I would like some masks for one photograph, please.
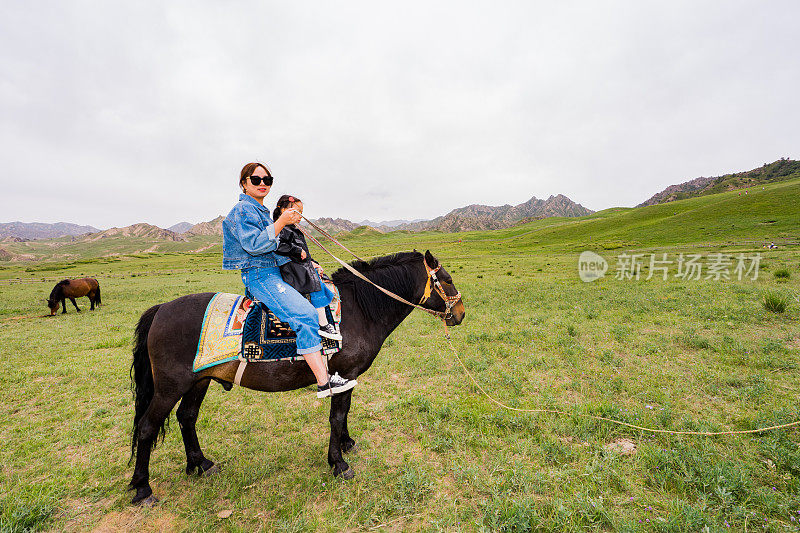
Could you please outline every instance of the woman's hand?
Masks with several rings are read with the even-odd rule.
[[[286,225],[298,224],[301,219],[301,213],[294,209],[287,209],[274,221],[275,231],[276,236]]]
[[[278,220],[283,222],[283,225],[298,224],[301,220],[301,216],[300,212],[294,209],[286,209],[280,216]]]
[[[300,256],[301,260],[305,260],[307,256],[305,250],[301,250],[301,252]]]

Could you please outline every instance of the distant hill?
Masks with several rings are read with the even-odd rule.
[[[378,228],[383,226],[392,228],[398,226],[402,224],[408,224],[422,221],[426,219],[405,220],[404,218],[395,220],[375,222],[368,220],[364,220],[360,222],[356,222],[357,225],[362,226],[369,226],[374,228]]]
[[[0,248],[0,261],[13,261],[13,262],[34,260],[35,256],[32,254],[20,254],[16,253]]]
[[[347,236],[358,237],[378,235],[383,233],[385,233],[373,227],[365,225],[361,225],[348,232],[343,232],[338,235],[341,236]]]
[[[139,223],[121,228],[114,228],[87,235],[80,240],[87,242],[92,242],[112,237],[131,237],[142,238],[148,240],[184,241],[186,239],[177,233],[144,223]]]
[[[502,245],[510,251],[520,251],[543,248],[585,250],[616,255],[626,250],[646,250],[651,247],[691,246],[692,253],[707,253],[711,246],[758,249],[773,241],[781,247],[800,244],[800,178],[753,187],[747,195],[734,190],[649,206],[630,208],[610,208],[579,219],[544,219],[496,232],[490,236],[465,236],[465,239],[504,241]]]
[[[357,228],[363,226],[345,219],[337,218],[336,219],[323,217],[312,221],[317,225],[329,233],[333,235],[340,233],[353,231]],[[302,227],[309,230],[314,236],[318,233],[306,223],[302,222]]]
[[[592,214],[594,212],[574,202],[564,195],[551,196],[545,200],[534,197],[523,203],[516,205],[491,206],[475,204],[455,209],[445,215],[429,220],[417,220],[412,222],[390,221],[391,225],[385,224],[374,226],[367,224],[355,223],[345,219],[320,218],[313,222],[332,234],[347,232],[353,232],[356,228],[367,226],[374,228],[380,233],[400,231],[423,231],[430,230],[451,232],[508,228],[526,219],[532,220],[555,216],[566,217],[574,217]]]
[[[372,227],[378,233],[435,230],[445,232],[507,228],[527,219],[531,220],[553,216],[571,217],[588,215],[594,212],[562,195],[556,195],[544,200],[533,197],[526,202],[515,206],[508,205],[500,206],[471,205],[456,209],[445,215],[431,220],[393,220],[377,223],[358,223],[342,218],[320,218],[312,221],[327,232],[333,234],[348,233],[360,228]],[[116,236],[140,237],[150,240],[182,241],[197,236],[221,236],[224,216],[219,216],[212,220],[192,225],[187,222],[182,222],[165,229],[144,223],[101,231],[93,227],[61,223],[57,224],[27,224],[19,222],[0,225],[0,238],[11,237],[26,239],[49,239],[67,236],[78,236],[88,234],[84,239],[95,240]],[[35,227],[40,231],[18,231],[20,227]],[[314,235],[318,233],[302,221],[303,226]],[[365,234],[363,229],[353,235]]]
[[[181,222],[169,227],[165,229],[179,234],[184,233],[193,227],[193,224],[186,222]]]
[[[185,232],[187,236],[198,235],[222,235],[222,223],[226,216],[219,216],[212,220],[195,224]]]
[[[18,222],[0,223],[0,238],[5,237],[13,237],[30,240],[37,239],[50,239],[68,236],[76,236],[88,233],[97,232],[101,230],[91,226],[60,222],[51,224],[45,223],[25,223],[17,221]]]
[[[672,201],[761,185],[783,181],[800,177],[800,162],[789,159],[782,159],[753,170],[716,177],[699,177],[686,182],[668,187],[637,206],[638,207],[654,205]]]
[[[800,243],[800,177],[754,187],[746,195],[735,190],[638,208],[611,208],[583,217],[547,217],[540,215],[528,218],[501,230],[453,235],[428,235],[425,239],[444,243],[455,241],[464,246],[463,253],[469,253],[469,246],[484,247],[483,241],[500,242],[503,249],[512,253],[551,248],[562,252],[567,249],[617,253],[624,250],[646,250],[650,247],[685,245],[732,247],[760,247],[772,241],[781,246]],[[63,262],[93,258],[160,253],[221,253],[219,235],[180,235],[145,224],[136,224],[125,228],[116,228],[78,238],[71,237],[49,240],[7,240],[0,245],[0,262],[55,260]],[[406,230],[396,230],[382,237],[374,228],[357,226],[349,230],[348,236],[358,236],[361,242],[379,244],[380,249],[389,249],[394,246],[416,246],[420,241]],[[510,212],[512,206],[501,206]]]
[[[564,195],[558,194],[545,200],[534,197],[523,203],[513,206],[508,204],[501,206],[491,206],[475,204],[453,210],[446,215],[438,217],[432,220],[399,225],[388,230],[405,230],[414,231],[433,230],[447,232],[499,229],[510,227],[525,219],[538,219],[556,216],[563,217],[577,217],[591,214],[594,212],[574,202]]]
[[[357,229],[367,227],[364,225],[360,225],[347,220],[338,218],[336,219],[324,217],[313,221],[316,224],[324,229],[327,233],[336,234],[350,232]],[[187,231],[183,235],[189,238],[196,235],[209,236],[222,236],[222,223],[226,217],[220,216],[210,221],[204,222],[194,225]],[[318,236],[318,232],[303,221],[300,225],[314,236]],[[376,230],[377,234],[383,232]]]

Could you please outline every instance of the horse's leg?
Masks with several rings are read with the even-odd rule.
[[[151,452],[157,438],[159,429],[181,396],[172,394],[166,395],[157,390],[139,424],[139,437],[136,452],[136,462],[133,476],[128,488],[137,491],[131,502],[136,503],[148,500],[144,503],[158,501],[152,495],[152,490],[149,484],[149,464]]]
[[[77,305],[75,298],[69,297],[71,298],[69,298],[75,308],[77,312],[80,312],[80,310]]]
[[[62,314],[66,314],[67,313],[66,306],[66,298],[62,298],[61,302],[63,309]]]
[[[186,474],[190,474],[197,470],[199,474],[210,474],[218,470],[214,463],[204,456],[200,447],[196,431],[196,423],[200,407],[209,386],[211,380],[202,380],[197,383],[184,395],[176,414],[180,427],[185,447],[187,459]]]
[[[95,302],[94,300],[95,296],[94,292],[93,292],[88,295],[90,302],[90,310],[94,310],[95,308]]]
[[[342,394],[346,394],[347,398],[342,398],[345,403],[344,410],[344,419],[340,441],[342,452],[347,453],[353,451],[357,451],[356,443],[355,440],[350,437],[348,427],[348,415],[350,410],[352,390]]]
[[[348,464],[342,457],[342,438],[347,412],[349,409],[352,390],[340,394],[332,396],[331,401],[330,419],[331,431],[328,455],[328,461],[333,470],[334,477],[341,475],[344,479],[353,479],[354,473]]]

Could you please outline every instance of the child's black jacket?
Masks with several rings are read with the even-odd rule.
[[[279,242],[275,253],[290,257],[292,261],[279,267],[284,280],[302,294],[306,294],[321,290],[319,276],[311,261],[310,253],[304,235],[295,225],[285,225],[279,235]],[[307,258],[301,260],[301,253],[304,249]]]

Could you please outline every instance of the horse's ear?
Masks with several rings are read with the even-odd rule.
[[[426,250],[425,255],[425,260],[427,264],[430,268],[436,268],[438,265],[438,260],[431,254],[429,250]]]

